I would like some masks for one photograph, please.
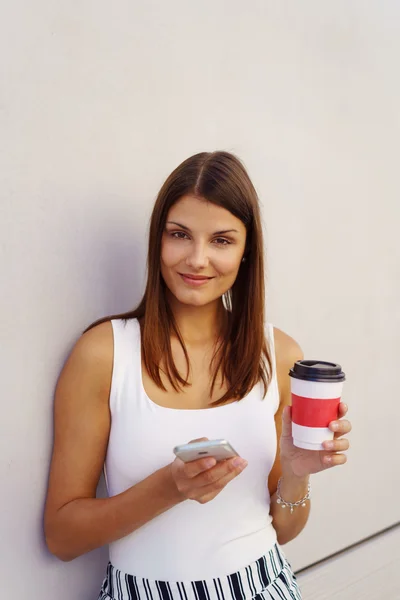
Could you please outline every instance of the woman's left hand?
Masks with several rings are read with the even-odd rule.
[[[345,403],[339,403],[338,419],[330,423],[329,427],[334,433],[334,439],[323,443],[325,450],[317,451],[298,448],[293,444],[292,433],[291,406],[285,406],[283,413],[282,432],[280,442],[280,456],[283,475],[288,474],[298,477],[304,477],[332,467],[344,464],[347,460],[346,456],[343,452],[347,451],[349,447],[349,441],[341,437],[351,431],[351,424],[347,419],[343,419],[349,409]]]

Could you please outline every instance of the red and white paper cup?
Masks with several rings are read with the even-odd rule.
[[[312,450],[323,450],[322,442],[333,439],[334,433],[328,428],[330,422],[338,418],[338,408],[341,398],[345,376],[340,365],[324,361],[302,360],[295,363],[289,374],[291,378],[292,410],[292,432],[293,442],[296,447]]]

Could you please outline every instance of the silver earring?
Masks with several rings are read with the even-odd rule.
[[[241,262],[243,263],[247,260],[245,259],[247,258],[243,257]]]

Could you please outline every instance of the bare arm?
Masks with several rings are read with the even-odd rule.
[[[303,353],[297,342],[280,330],[274,329],[277,366],[278,383],[280,398],[280,405],[275,417],[275,423],[277,432],[278,446],[277,456],[269,477],[268,483],[271,499],[270,513],[273,519],[273,525],[277,533],[278,541],[282,545],[294,539],[304,528],[308,520],[310,509],[310,502],[306,502],[306,507],[297,508],[291,515],[288,509],[283,509],[277,502],[276,490],[279,478],[283,477],[281,489],[281,494],[285,501],[294,503],[306,495],[309,478],[305,477],[300,478],[282,470],[279,453],[279,442],[282,431],[282,417],[284,408],[291,404],[290,378],[288,374],[290,369],[297,360],[303,359]]]
[[[97,499],[95,495],[106,453],[110,428],[109,396],[112,376],[113,352],[112,327],[110,323],[103,323],[84,334],[76,344],[59,378],[55,396],[54,443],[45,513],[45,538],[50,551],[59,558],[67,561],[96,548],[126,536],[149,521],[187,498],[203,503],[211,500],[244,468],[229,461],[222,465],[208,464],[210,459],[202,459],[186,465],[178,460],[154,473],[139,483],[120,494],[107,499]]]
[[[53,452],[45,514],[45,534],[49,549],[61,559],[70,560],[81,554],[120,538],[175,504],[182,499],[172,484],[168,469],[162,469],[122,494],[106,499],[96,499],[95,494],[105,457],[110,427],[109,398],[113,358],[113,341],[111,323],[104,323],[83,335],[76,344],[60,376],[56,390],[54,424],[55,428]]]

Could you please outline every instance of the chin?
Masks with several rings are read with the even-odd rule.
[[[201,307],[209,304],[216,301],[220,297],[212,297],[198,293],[188,292],[190,293],[181,292],[181,290],[173,290],[172,288],[171,292],[177,301],[183,305],[190,306],[194,306]]]
[[[176,297],[178,301],[182,304],[190,306],[197,306],[199,307],[204,306],[215,300],[214,298],[198,297],[183,294],[181,295],[177,295]]]

